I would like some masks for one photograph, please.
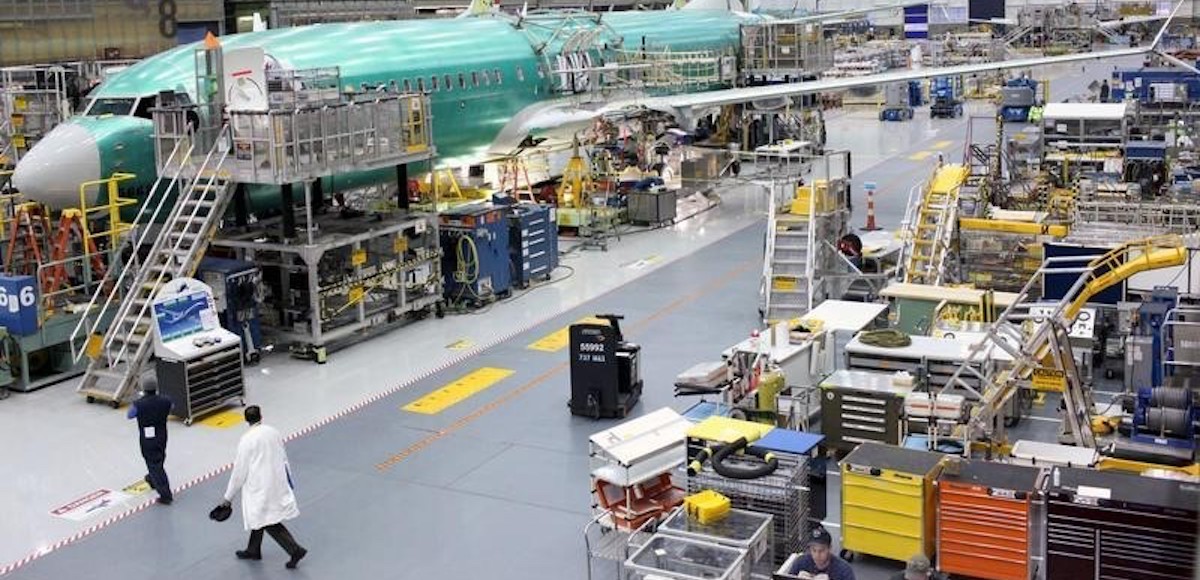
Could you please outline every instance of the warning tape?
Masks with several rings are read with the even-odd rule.
[[[463,362],[582,306],[612,293],[640,278],[639,276],[622,283],[575,306],[565,308],[510,331],[470,350],[464,351],[436,366],[428,369],[387,390],[374,394],[348,407],[285,437],[284,442],[293,441],[335,421],[353,414],[376,402],[389,397],[451,367]],[[57,550],[61,549],[105,528],[144,510],[156,503],[156,499],[149,499],[125,511],[101,521],[0,568],[0,577],[9,574]],[[175,494],[205,482],[232,469],[232,463],[227,463],[172,489]],[[693,254],[699,250],[736,234],[758,223],[754,221],[704,245],[693,248]],[[386,461],[382,465],[384,470],[400,460],[389,457],[391,464]],[[666,262],[663,266],[682,258],[682,256]]]

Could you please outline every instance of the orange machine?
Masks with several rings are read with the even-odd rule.
[[[938,498],[937,535],[938,567],[943,572],[989,580],[1028,580],[1034,573],[1031,556],[1033,518],[1031,507],[1040,489],[1041,471],[1033,467],[977,461],[961,461],[945,465],[937,481]]]

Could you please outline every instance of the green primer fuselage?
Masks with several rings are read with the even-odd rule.
[[[339,68],[343,87],[391,85],[417,90],[419,81],[431,98],[434,141],[439,153],[439,164],[452,166],[483,159],[490,144],[515,115],[535,103],[557,98],[545,64],[560,48],[566,34],[553,34],[545,20],[518,26],[502,18],[482,17],[464,19],[325,24],[233,35],[219,39],[225,49],[259,46],[285,69]],[[625,49],[717,50],[732,54],[738,49],[740,17],[724,11],[669,11],[608,13],[570,19],[574,28],[594,26],[598,17],[607,37],[618,36]],[[139,175],[134,187],[147,187],[154,179],[150,121],[132,116],[79,117],[70,122],[83,124],[96,137],[101,156],[101,173],[106,176],[119,170]],[[194,101],[194,66],[197,44],[179,47],[144,60],[112,76],[90,95],[97,99],[150,97],[163,90],[190,93]],[[372,174],[336,176],[325,191],[354,187],[388,178],[385,171]],[[459,75],[464,75],[466,89],[460,84]],[[472,74],[481,79],[477,87]]]

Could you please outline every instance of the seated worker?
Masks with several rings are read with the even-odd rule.
[[[823,573],[829,580],[856,580],[855,573],[847,562],[833,553],[831,548],[832,537],[823,527],[816,527],[808,534],[807,553],[796,561],[788,572],[793,575],[811,578]]]
[[[946,576],[933,570],[930,560],[924,555],[919,554],[913,556],[908,560],[904,571],[898,572],[891,576],[889,580],[946,580]]]

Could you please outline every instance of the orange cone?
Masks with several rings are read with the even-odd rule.
[[[866,224],[862,231],[877,231],[881,229],[876,223],[874,200],[874,192],[876,187],[874,182],[867,182],[865,185],[867,196],[867,211]]]

